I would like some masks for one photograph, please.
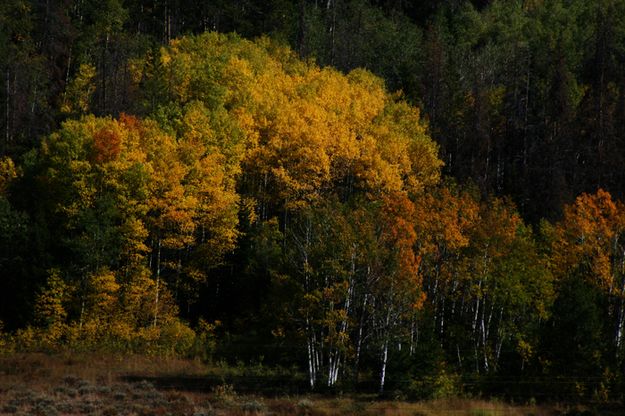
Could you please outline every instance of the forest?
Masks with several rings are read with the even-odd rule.
[[[246,366],[261,365],[303,375],[304,388],[316,392],[373,392],[382,396],[427,399],[461,395],[624,404],[625,384],[625,0],[215,0],[201,3],[188,0],[0,0],[0,356],[25,352],[110,352],[188,358]]]

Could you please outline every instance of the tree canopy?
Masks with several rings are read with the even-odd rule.
[[[625,0],[482,1],[302,0],[182,2],[129,0],[45,2],[24,0],[0,3],[0,332],[0,347],[14,350],[97,349],[185,355],[236,362],[262,362],[303,372],[311,390],[351,389],[421,398],[468,393],[599,401],[622,400],[625,317],[624,189],[625,119]]]

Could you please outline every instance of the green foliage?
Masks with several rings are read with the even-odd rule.
[[[546,368],[549,373],[569,379],[566,390],[561,388],[559,393],[571,395],[579,400],[588,399],[600,389],[604,389],[601,385],[608,380],[603,378],[606,366],[608,346],[606,344],[607,338],[604,331],[609,331],[602,317],[605,313],[600,294],[596,288],[591,287],[576,276],[572,276],[561,283],[561,289],[555,303],[549,332],[543,336],[547,362]]]
[[[204,362],[212,363],[214,353],[217,346],[217,340],[216,329],[220,326],[220,322],[218,321],[212,324],[200,319],[197,326],[195,339],[193,344],[189,350],[192,356],[198,358]]]
[[[461,376],[457,374],[447,374],[444,369],[432,376],[425,376],[419,379],[411,381],[410,385],[405,389],[409,397],[421,400],[428,399],[445,399],[458,397],[462,395],[462,383]]]
[[[552,376],[560,382],[546,387],[552,396],[566,395],[607,402],[618,394],[625,354],[625,303],[623,175],[625,122],[625,0],[567,0],[410,2],[370,0],[190,2],[72,1],[40,7],[30,0],[0,4],[0,314],[10,334],[0,336],[0,350],[106,350],[194,356],[209,362],[220,357],[262,359],[307,367],[310,387],[347,388],[386,382],[401,395],[442,398],[462,393],[461,377],[476,377],[478,386],[513,395],[521,390],[487,386],[498,377]],[[440,184],[442,173],[455,177],[459,184]],[[261,404],[250,402],[243,412],[263,412]],[[195,332],[182,318],[198,323]]]

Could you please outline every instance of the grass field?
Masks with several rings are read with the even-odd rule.
[[[226,368],[222,366],[207,366],[197,361],[145,356],[14,354],[0,358],[0,415],[84,415],[91,414],[107,416],[122,415],[191,415],[198,416],[221,415],[400,415],[423,416],[454,415],[484,416],[507,415],[513,416],[582,415],[600,414],[583,408],[573,409],[560,405],[540,406],[534,405],[516,406],[496,401],[450,399],[419,402],[393,401],[382,401],[371,395],[312,395],[305,392],[293,393],[293,386],[285,386],[286,393],[281,394],[262,389],[263,381],[259,371],[254,372],[247,368]],[[273,384],[277,379],[287,383],[285,374],[265,369],[263,373]],[[253,377],[253,383],[236,383],[244,377]],[[250,386],[257,386],[259,391],[251,391]]]

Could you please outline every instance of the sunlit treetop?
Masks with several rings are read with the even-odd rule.
[[[160,56],[134,63],[135,78],[151,88],[147,93],[158,108],[181,108],[197,102],[211,115],[227,113],[243,136],[239,155],[243,169],[243,180],[257,198],[289,208],[307,205],[331,193],[347,198],[355,192],[362,192],[373,196],[395,191],[420,192],[424,186],[438,182],[441,163],[437,156],[438,148],[428,135],[419,111],[402,100],[401,95],[387,92],[382,80],[365,70],[357,69],[345,75],[333,69],[319,67],[314,62],[301,60],[289,49],[263,37],[253,42],[231,35],[208,33],[200,36],[179,38],[160,50]]]

